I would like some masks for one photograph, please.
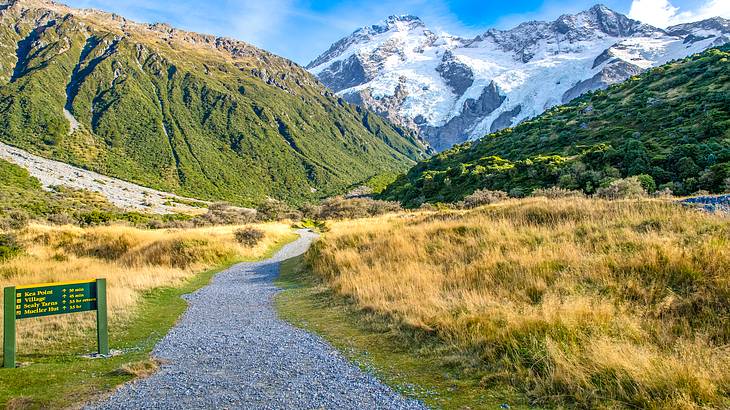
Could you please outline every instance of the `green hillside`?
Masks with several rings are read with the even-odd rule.
[[[297,203],[342,192],[350,186],[385,172],[402,172],[423,156],[423,146],[412,133],[382,121],[377,115],[348,104],[332,94],[305,70],[293,63],[242,42],[180,31],[165,25],[140,25],[115,15],[87,10],[77,10],[41,0],[16,0],[0,6],[0,140],[32,152],[154,188],[205,199],[226,200],[245,205],[254,204],[269,196]]]
[[[536,118],[514,128],[491,134],[478,141],[457,146],[417,165],[387,188],[382,197],[401,201],[408,206],[416,206],[424,202],[448,202],[457,201],[478,189],[504,190],[518,196],[528,194],[536,188],[552,186],[581,190],[589,193],[617,178],[639,175],[650,175],[658,188],[669,188],[676,194],[688,194],[702,189],[716,193],[730,189],[730,46],[726,45],[649,71],[611,88],[584,96],[568,105],[557,107]]]

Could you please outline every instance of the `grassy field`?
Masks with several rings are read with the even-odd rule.
[[[439,352],[439,341],[432,336],[409,334],[407,338],[395,327],[378,315],[371,312],[363,312],[313,277],[303,257],[298,257],[282,263],[280,277],[276,284],[284,289],[276,298],[277,311],[283,319],[299,327],[322,336],[362,370],[373,374],[402,394],[419,400],[434,408],[474,409],[485,408],[497,408],[507,402],[513,410],[531,408],[526,397],[511,386],[502,385],[485,387],[478,378],[465,377],[458,367],[444,365]],[[411,336],[418,337],[418,343],[412,343]]]
[[[126,381],[152,372],[158,365],[149,359],[149,353],[156,343],[175,322],[187,305],[179,296],[204,286],[217,271],[237,261],[265,258],[285,243],[296,238],[286,224],[273,223],[256,226],[267,234],[265,238],[253,247],[240,246],[234,239],[235,226],[179,230],[143,230],[120,226],[91,228],[32,226],[21,233],[19,242],[24,249],[21,254],[0,263],[0,287],[14,285],[104,277],[108,280],[111,348],[123,351],[122,355],[102,360],[81,359],[80,355],[95,352],[95,316],[93,312],[18,321],[18,360],[22,367],[12,370],[0,369],[0,404],[10,408],[46,408],[73,407]]]
[[[283,295],[283,316],[323,334],[346,351],[376,351],[370,357],[378,369],[400,385],[415,382],[425,390],[432,388],[441,398],[430,402],[448,408],[475,408],[468,403],[492,403],[516,401],[516,405],[627,408],[725,408],[730,406],[730,223],[729,219],[689,210],[671,203],[654,200],[612,202],[578,198],[553,201],[537,198],[498,204],[470,211],[407,214],[331,224],[331,229],[306,257],[313,276],[291,280],[299,285]],[[416,363],[406,372],[392,366],[393,360]],[[481,399],[474,395],[479,389],[487,396]],[[350,336],[337,335],[351,329]]]

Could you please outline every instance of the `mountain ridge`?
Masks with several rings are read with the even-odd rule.
[[[511,126],[540,114],[547,108],[567,102],[585,92],[620,82],[648,68],[730,41],[730,21],[718,18],[662,29],[634,20],[603,5],[596,5],[585,11],[574,14],[565,14],[550,22],[536,21],[524,22],[509,30],[490,29],[472,38],[433,33],[418,17],[408,16],[406,25],[393,16],[381,24],[359,29],[336,43],[307,66],[322,82],[348,101],[371,108],[383,116],[401,125],[418,131],[437,150]],[[499,106],[484,102],[503,98]]]
[[[315,77],[291,61],[236,40],[178,30],[168,25],[136,23],[114,14],[85,9],[81,10],[44,0],[17,0],[3,3],[0,20],[0,140],[30,152],[152,188],[208,200],[226,200],[242,205],[253,205],[270,196],[296,204],[344,192],[348,187],[381,173],[403,170],[425,154],[426,148],[412,131],[387,123],[368,110],[348,104],[323,86]]]

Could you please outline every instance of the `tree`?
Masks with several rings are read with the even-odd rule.
[[[639,181],[644,190],[649,193],[652,193],[656,191],[656,185],[655,181],[651,175],[643,174],[641,175],[637,175],[636,177]]]
[[[691,158],[687,157],[682,157],[677,163],[677,172],[680,179],[685,180],[689,178],[694,178],[698,177],[701,170]]]

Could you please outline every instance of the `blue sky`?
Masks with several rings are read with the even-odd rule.
[[[432,29],[465,36],[480,33],[489,28],[509,28],[520,22],[531,19],[553,19],[561,14],[582,11],[600,0],[574,0],[570,1],[548,0],[390,0],[363,1],[359,0],[95,0],[65,0],[67,4],[76,7],[91,7],[117,13],[131,19],[144,22],[165,22],[183,29],[240,39],[305,65],[335,42],[360,27],[377,23],[392,14],[410,14],[418,16]],[[655,25],[662,26],[718,15],[730,18],[730,0],[604,0],[600,2],[618,11]]]

